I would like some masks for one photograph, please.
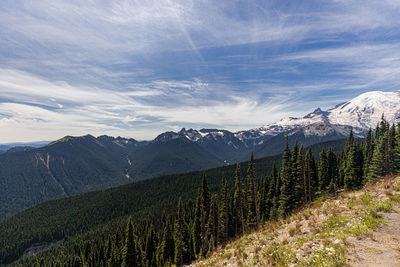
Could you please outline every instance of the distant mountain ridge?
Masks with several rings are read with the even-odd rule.
[[[39,141],[37,142],[24,142],[6,143],[0,144],[0,154],[8,151],[10,150],[14,151],[19,149],[18,148],[27,147],[38,148],[46,145],[50,143],[49,141]],[[17,149],[13,149],[17,147],[18,147]]]
[[[375,127],[383,113],[389,122],[394,123],[400,114],[400,92],[375,92],[366,93],[326,111],[318,109],[301,118],[287,118],[276,123],[244,131],[233,132],[217,129],[183,129],[178,132],[164,132],[151,141],[139,141],[127,138],[104,136],[95,137],[90,135],[78,137],[67,136],[39,148],[17,147],[0,155],[0,218],[45,200],[79,194],[87,191],[103,189],[157,176],[191,171],[202,170],[248,160],[250,153],[254,152],[255,159],[279,154],[283,151],[285,135],[289,136],[289,144],[293,145],[296,139],[305,146],[346,138],[350,131],[354,131],[359,137],[363,137],[369,127]]]
[[[293,144],[296,138],[302,143],[309,145],[326,141],[344,138],[352,131],[359,137],[364,137],[369,128],[375,128],[383,114],[389,123],[397,123],[397,119],[400,115],[400,91],[391,92],[372,91],[363,94],[349,101],[340,104],[326,111],[324,111],[319,108],[301,118],[297,118],[289,117],[268,125],[243,131],[233,132],[217,129],[205,129],[197,130],[184,128],[180,131],[174,134],[186,137],[188,139],[199,144],[209,150],[218,147],[220,152],[212,152],[218,157],[225,162],[231,162],[239,159],[243,159],[243,155],[255,150],[255,156],[259,157],[273,155],[278,153],[282,150],[284,134],[289,136],[289,142]],[[236,156],[234,157],[227,157],[226,151]],[[279,147],[276,146],[277,142],[281,144]],[[170,136],[174,132],[169,132]],[[240,150],[243,154],[239,155]]]
[[[383,113],[390,124],[391,123],[395,123],[398,116],[400,116],[400,91],[393,92],[371,91],[358,96],[349,101],[340,104],[326,111],[323,111],[319,108],[307,115],[301,118],[285,118],[276,123],[271,124],[263,127],[257,128],[257,130],[263,130],[267,134],[275,134],[279,132],[286,131],[316,123],[328,123],[333,125],[350,126],[357,131],[358,130],[364,131],[370,128],[375,128]]]

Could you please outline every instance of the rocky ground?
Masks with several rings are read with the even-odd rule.
[[[342,192],[335,197],[331,196],[317,199],[314,203],[285,219],[265,224],[260,229],[231,242],[218,250],[207,258],[192,264],[192,266],[364,266],[400,266],[400,177],[387,177],[377,183],[368,184],[360,191]]]

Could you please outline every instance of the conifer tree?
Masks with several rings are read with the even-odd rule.
[[[319,159],[318,168],[318,180],[319,186],[318,188],[320,192],[326,191],[327,188],[330,182],[329,172],[328,167],[329,169],[329,164],[327,155],[324,149],[321,150]]]
[[[187,243],[185,239],[185,227],[183,206],[182,203],[181,198],[179,198],[178,205],[178,212],[175,221],[174,233],[175,255],[175,262],[177,266],[182,266],[186,263],[185,261],[188,247]]]
[[[313,155],[310,149],[308,149],[306,153],[305,160],[305,172],[307,187],[307,192],[308,202],[311,202],[318,187],[318,181],[317,170],[315,160]]]
[[[131,217],[129,217],[126,229],[125,238],[125,242],[122,255],[122,266],[125,267],[132,267],[139,266],[138,256],[138,252],[136,247],[134,234],[133,231],[133,226]]]
[[[272,205],[270,215],[270,219],[275,219],[278,217],[279,201],[280,196],[281,192],[281,188],[282,182],[280,174],[282,173],[278,172],[275,168],[276,172],[276,176],[275,191],[274,197],[272,200]]]
[[[216,245],[218,241],[217,236],[218,238],[218,218],[219,214],[216,196],[214,194],[211,199],[210,213],[207,225],[207,234],[209,242],[209,247],[208,252],[210,252],[210,248],[214,248]]]
[[[381,135],[379,138],[375,139],[375,145],[371,163],[369,167],[368,175],[367,179],[370,180],[376,180],[385,174],[385,140],[384,136]]]
[[[296,139],[293,149],[291,153],[291,164],[292,174],[294,185],[296,185],[298,178],[298,166],[299,162],[298,161],[299,151],[298,140]]]
[[[235,216],[235,232],[236,234],[240,233],[243,235],[245,231],[245,227],[244,206],[244,202],[242,186],[243,187],[240,177],[241,176],[240,171],[240,166],[238,163],[236,166],[235,178],[235,182],[234,203],[234,209],[233,209]]]
[[[164,228],[163,241],[162,240],[163,248],[163,258],[165,262],[173,262],[175,254],[175,247],[174,238],[174,234],[172,230],[172,225],[169,220],[168,219]]]
[[[110,236],[109,235],[107,242],[106,252],[105,257],[107,261],[111,258],[112,254],[112,250],[113,248]]]
[[[372,132],[371,128],[370,128],[365,139],[363,146],[363,157],[364,161],[363,168],[363,177],[367,177],[370,164],[372,160],[374,146],[373,143],[373,139]]]
[[[380,131],[379,131],[381,136],[382,135],[389,130],[390,125],[389,124],[385,118],[384,114],[382,114],[380,124],[380,128],[379,126]]]
[[[298,153],[297,162],[297,170],[296,175],[297,179],[295,188],[295,192],[298,205],[298,206],[303,204],[307,202],[307,185],[305,171],[304,147],[302,144],[301,146]]]
[[[281,216],[286,216],[290,211],[293,207],[294,199],[294,187],[292,171],[291,158],[291,154],[288,143],[288,136],[286,136],[286,142],[282,160],[281,176],[282,182],[281,191],[279,199],[279,205],[278,214]]]
[[[355,141],[354,135],[352,129],[349,134],[349,138],[348,136],[345,147],[343,152],[346,156],[347,155],[353,145]],[[346,159],[347,161],[347,158]]]
[[[355,188],[361,185],[362,175],[362,166],[360,158],[360,154],[355,143],[353,143],[348,154],[347,162],[346,165],[344,181],[344,185],[345,189],[350,189]]]
[[[396,172],[400,172],[400,121],[397,126],[395,141],[394,154],[394,171]]]
[[[215,242],[214,235],[211,235],[209,244],[209,248],[207,254],[208,255],[210,255],[211,252],[215,250]]]
[[[263,203],[263,199],[265,198],[265,179],[263,176],[260,180],[259,178],[258,181],[256,184],[257,203],[259,217],[259,221],[261,222],[264,220],[263,216],[264,218],[265,203]]]
[[[273,199],[275,195],[276,191],[276,187],[277,173],[276,164],[274,161],[272,168],[272,170],[270,176],[268,180],[269,182],[268,191],[266,194],[265,212],[266,220],[271,219],[271,212],[273,205]]]
[[[219,229],[219,233],[218,238],[219,242],[223,244],[227,241],[228,237],[229,217],[229,205],[228,192],[227,183],[225,178],[223,178],[222,183],[222,187],[220,196],[219,217],[218,223]]]
[[[150,227],[148,231],[147,232],[145,243],[145,247],[144,251],[145,253],[146,265],[150,265],[154,265],[154,263],[152,264],[153,258],[154,260],[154,255],[156,251],[156,245],[155,245],[153,225],[150,225]]]
[[[305,147],[301,146],[299,151],[298,143],[298,142],[297,138],[292,152],[291,163],[292,161],[292,172],[294,188],[294,207],[296,207],[300,206],[303,202],[303,197],[304,193],[303,186],[303,180],[304,162],[304,158],[303,154],[304,152],[304,148]]]
[[[202,234],[201,229],[201,193],[199,189],[197,200],[196,198],[196,202],[195,213],[194,215],[192,233],[193,245],[193,249],[194,255],[198,255],[200,251],[202,243],[202,239],[201,238]]]
[[[387,135],[386,140],[387,138],[386,151],[386,173],[392,173],[395,171],[394,164],[395,155],[396,137],[396,132],[395,127],[393,124],[387,132],[386,133]]]
[[[337,157],[333,151],[331,147],[330,149],[329,147],[327,155],[328,161],[328,169],[329,179],[328,177],[329,183],[329,192],[334,192],[336,195],[336,191],[339,185],[338,184],[338,161]]]
[[[247,193],[247,225],[249,228],[258,227],[259,221],[258,210],[257,191],[256,193],[255,176],[253,152],[251,155],[247,172],[247,182],[248,180],[247,186],[248,184]]]
[[[210,207],[210,195],[207,182],[205,175],[203,175],[202,182],[202,186],[200,203],[201,223],[201,249],[200,249],[203,255],[207,252],[209,246],[208,242],[207,229],[207,225]]]

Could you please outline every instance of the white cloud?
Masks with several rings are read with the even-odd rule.
[[[302,115],[312,107],[337,103],[349,96],[344,91],[379,89],[388,90],[396,87],[400,81],[400,45],[396,38],[399,33],[398,9],[400,1],[368,1],[352,0],[292,2],[288,4],[280,1],[244,1],[170,0],[72,1],[45,0],[41,1],[5,1],[0,7],[0,111],[0,142],[52,139],[68,134],[118,134],[147,140],[163,130],[189,125],[206,125],[234,130],[257,126],[288,116]],[[310,76],[300,77],[308,71],[302,66],[316,63],[331,67],[324,77],[317,80]],[[257,65],[260,78],[246,77],[252,66]],[[208,52],[216,47],[226,47],[214,57]],[[323,99],[311,95],[331,92]],[[173,52],[167,64],[159,61]],[[250,45],[262,42],[262,51]],[[279,77],[268,77],[269,71],[279,73]],[[323,48],[322,42],[327,42],[331,48]],[[238,49],[242,45],[249,45],[242,49]]]
[[[63,82],[51,82],[24,72],[12,70],[0,70],[0,94],[7,99],[0,101],[0,115],[2,130],[0,138],[1,142],[40,140],[57,138],[61,135],[77,135],[88,133],[99,135],[105,133],[122,135],[142,139],[149,139],[164,130],[170,125],[205,125],[233,129],[240,129],[256,126],[279,119],[285,112],[291,112],[287,97],[274,97],[262,103],[258,101],[256,96],[249,97],[244,93],[233,93],[222,99],[213,99],[205,92],[216,93],[209,89],[210,85],[199,80],[191,81],[158,81],[138,86],[138,91],[131,90],[126,92],[115,92],[110,90],[95,88],[79,88]],[[159,96],[163,102],[173,98],[181,97],[180,101],[167,105],[158,105]],[[147,99],[155,97],[156,101],[140,101],[143,97]],[[150,90],[148,95],[144,92],[147,86]],[[157,88],[156,94],[153,88]]]

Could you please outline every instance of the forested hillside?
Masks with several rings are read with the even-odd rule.
[[[46,200],[74,195],[84,192],[112,187],[132,182],[126,175],[126,170],[130,167],[126,157],[133,150],[137,149],[140,144],[132,139],[117,139],[104,136],[97,138],[89,135],[82,137],[66,137],[41,148],[26,151],[10,152],[0,155],[0,218],[10,215],[20,210],[34,205]]]
[[[126,223],[126,215],[131,215],[135,222],[151,213],[157,219],[163,212],[167,214],[175,211],[179,196],[184,200],[194,200],[201,186],[202,172],[192,172],[192,173],[164,176],[150,180],[142,181],[116,188],[98,192],[93,192],[70,198],[49,201],[27,210],[19,213],[0,222],[0,254],[4,257],[2,262],[9,262],[21,256],[24,250],[33,244],[45,241],[49,242],[66,237],[68,241],[73,239],[72,244],[83,237],[71,238],[89,229],[94,230],[97,226],[101,229],[111,221],[115,221],[120,227]],[[221,187],[221,176],[226,177],[229,188],[233,188],[235,165],[206,170],[205,174],[208,179],[210,192],[217,192]],[[257,177],[264,177],[270,173],[274,161],[279,166],[281,156],[275,156],[266,158],[255,160],[257,168]],[[338,140],[309,147],[313,151],[319,151],[321,147],[335,147],[336,151],[342,151],[346,140]],[[243,170],[247,169],[247,163],[245,162],[240,165]],[[27,232],[21,229],[29,229]],[[245,177],[245,172],[241,175]],[[113,231],[113,227],[108,231]]]
[[[179,266],[208,255],[217,245],[226,243],[230,238],[237,237],[254,229],[264,222],[289,215],[293,210],[312,201],[317,197],[325,194],[334,193],[340,188],[351,189],[361,187],[367,180],[376,180],[386,174],[400,171],[400,124],[397,129],[383,120],[373,135],[371,130],[363,143],[351,134],[342,153],[336,154],[330,149],[321,151],[317,162],[312,152],[296,144],[291,150],[286,142],[280,169],[273,167],[269,175],[256,176],[256,170],[260,164],[250,159],[243,180],[243,166],[238,165],[235,172],[234,187],[228,185],[233,183],[232,175],[208,178],[204,176],[195,201],[188,199],[187,195],[176,192],[175,199],[179,196],[177,212],[171,213],[171,209],[161,216],[154,213],[138,221],[135,215],[128,219],[124,217],[77,236],[72,237],[62,246],[54,247],[35,257],[31,257],[19,263],[26,265],[58,263],[63,263],[69,266],[162,266],[174,263]],[[8,229],[17,216],[1,224]],[[12,235],[8,234],[2,237],[3,242]],[[66,236],[60,235],[52,238],[60,239]],[[196,187],[190,193],[195,195]],[[186,191],[180,184],[181,191]],[[223,185],[218,189],[217,183]],[[21,217],[16,221],[23,221]]]

